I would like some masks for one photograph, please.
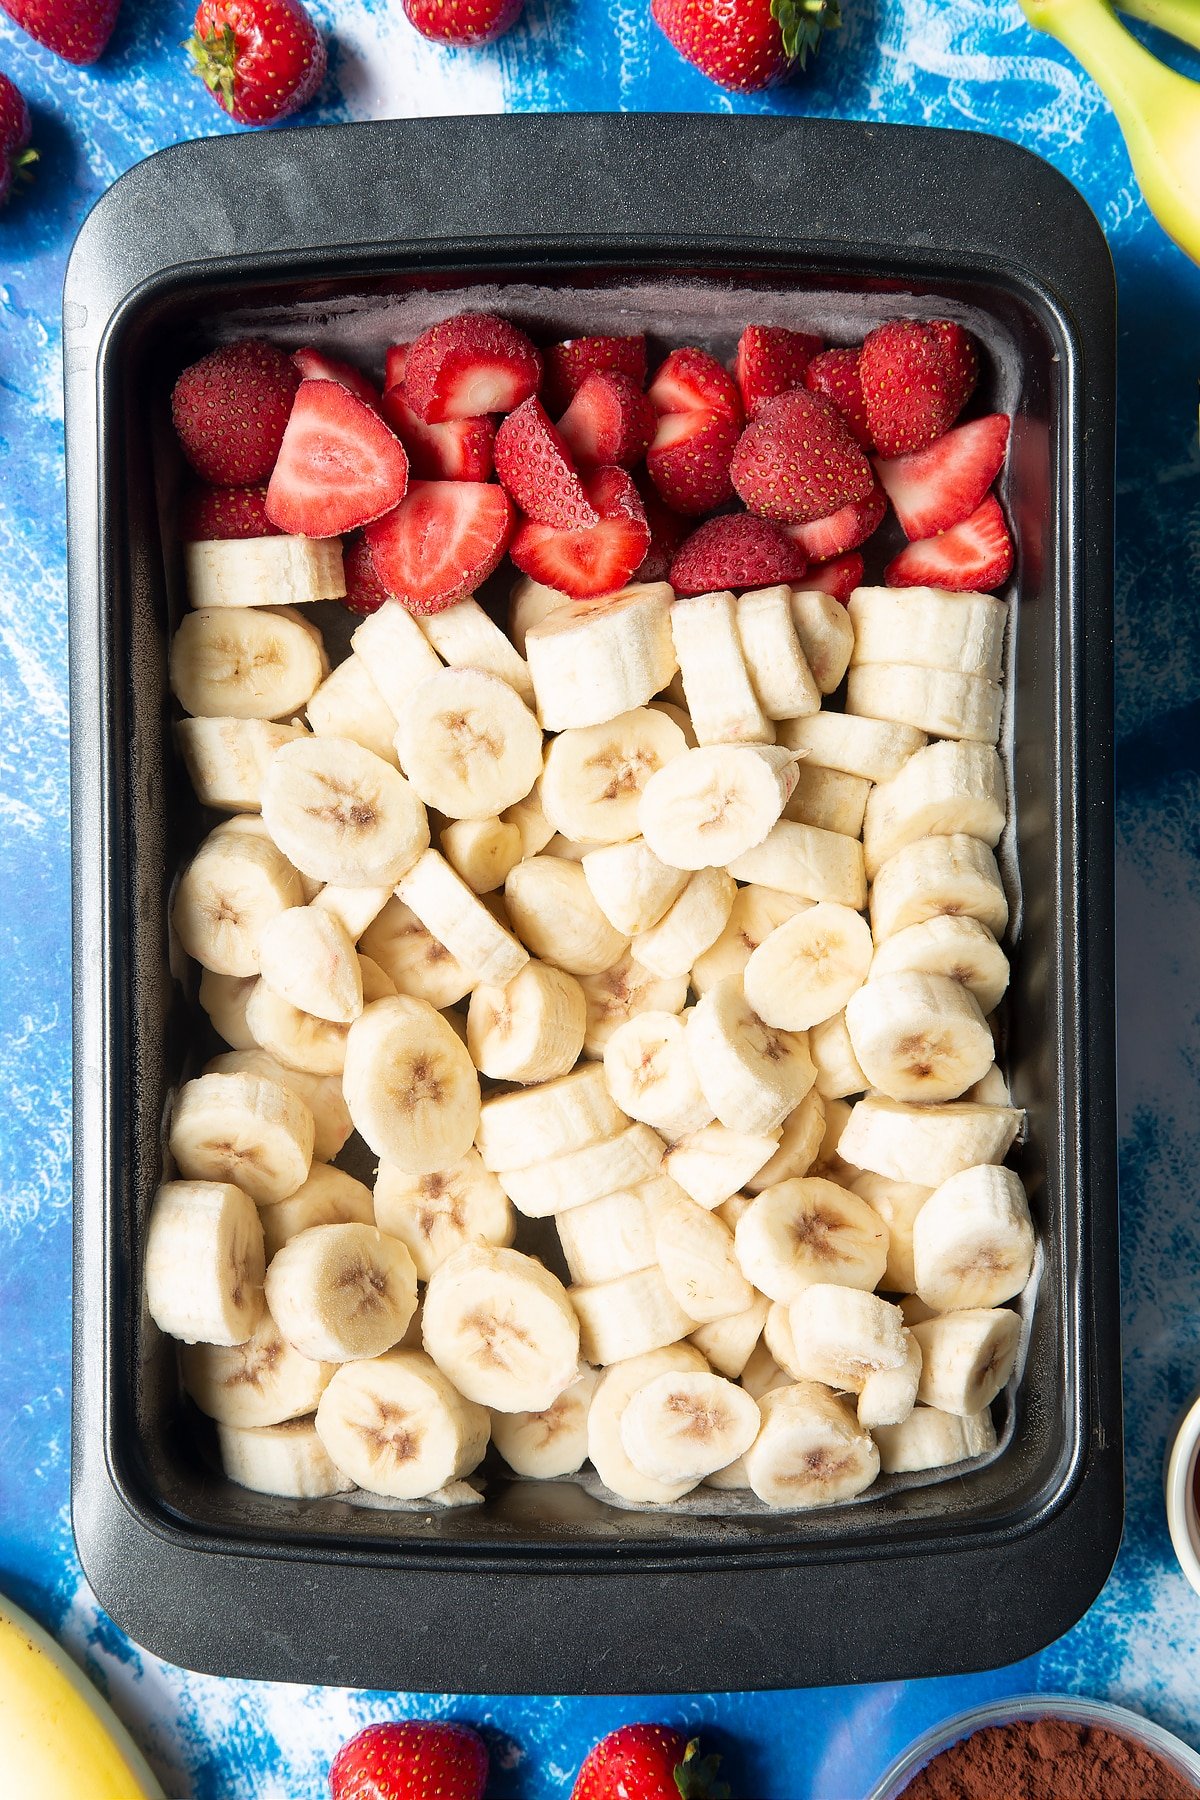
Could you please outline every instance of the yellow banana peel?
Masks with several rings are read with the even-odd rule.
[[[1200,48],[1200,5],[1197,0],[1119,0],[1119,10],[1151,25],[1195,47]]]
[[[53,1640],[14,1606],[0,1598],[0,1792],[10,1800],[146,1800],[162,1800],[162,1791],[139,1752],[89,1681]]]
[[[1136,176],[1148,205],[1170,236],[1191,257],[1200,263],[1200,84],[1162,64],[1121,25],[1105,0],[1021,0],[1022,9],[1032,25],[1054,36],[1071,51],[1107,95],[1124,136]],[[1186,26],[1200,39],[1196,2],[1187,7],[1169,0],[1135,0],[1131,9],[1183,37]]]

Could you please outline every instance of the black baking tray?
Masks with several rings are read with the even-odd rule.
[[[1122,1515],[1112,970],[1111,723],[1111,508],[1115,306],[1111,264],[1097,223],[1068,183],[1028,152],[976,134],[799,119],[665,116],[533,116],[411,121],[219,138],[166,150],[118,180],[86,221],[71,258],[64,297],[70,582],[74,909],[75,1146],[73,1522],[82,1565],[102,1604],[133,1637],[171,1661],[222,1674],[387,1688],[486,1691],[674,1691],[804,1685],[966,1671],[1031,1654],[1073,1624],[1100,1589],[1118,1546]],[[196,1023],[168,964],[167,897],[194,815],[171,751],[165,668],[178,553],[160,523],[173,476],[163,397],[175,371],[232,311],[305,309],[304,335],[334,344],[349,301],[488,282],[553,285],[559,335],[588,329],[589,309],[612,283],[679,277],[698,307],[735,287],[853,296],[880,317],[929,298],[965,307],[1020,365],[1009,496],[1019,551],[1012,774],[1023,893],[1005,1060],[1016,1099],[1030,1114],[1022,1165],[1038,1214],[1046,1260],[1011,1444],[995,1462],[948,1482],[801,1516],[696,1517],[616,1510],[572,1485],[491,1481],[485,1506],[433,1515],[267,1499],[226,1484],[181,1407],[171,1349],[143,1316],[139,1243],[159,1171],[163,1101],[183,1066]]]

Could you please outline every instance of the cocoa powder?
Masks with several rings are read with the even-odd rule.
[[[1174,1772],[1154,1752],[1111,1730],[1050,1717],[1035,1721],[985,1727],[938,1754],[903,1790],[903,1800],[1195,1800],[1200,1790]]]

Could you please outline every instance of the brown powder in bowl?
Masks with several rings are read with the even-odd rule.
[[[1196,1800],[1198,1789],[1171,1769],[1156,1753],[1117,1732],[1048,1716],[1037,1721],[985,1727],[938,1754],[903,1790],[903,1800]]]

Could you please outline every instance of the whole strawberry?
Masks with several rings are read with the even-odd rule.
[[[261,126],[282,119],[308,103],[320,86],[326,71],[326,46],[300,0],[202,0],[194,20],[194,33],[188,44],[197,71],[217,103],[239,123]]]
[[[328,1773],[332,1800],[482,1800],[488,1773],[488,1754],[482,1741],[472,1729],[458,1724],[408,1721],[377,1724],[366,1728],[340,1748]]]
[[[403,0],[403,9],[409,21],[420,34],[433,41],[455,46],[472,47],[492,42],[508,31],[520,17],[524,7],[524,0]]]
[[[119,11],[120,0],[0,0],[0,6],[34,40],[72,64],[87,65],[97,60],[106,47],[114,29]]]
[[[37,152],[29,148],[32,128],[28,106],[21,92],[8,77],[0,72],[0,206],[4,205],[10,197],[14,183],[37,157]]]
[[[218,348],[184,370],[176,382],[171,401],[174,426],[188,460],[203,479],[220,486],[248,486],[264,482],[272,473],[301,377],[287,354],[262,340],[248,339]]]
[[[700,1757],[698,1741],[675,1729],[653,1724],[636,1724],[619,1727],[594,1746],[582,1764],[570,1800],[728,1800],[729,1788],[715,1779],[719,1756]]]
[[[824,31],[840,24],[838,0],[652,0],[652,16],[675,48],[713,82],[736,92],[753,92],[785,81],[797,66],[804,68],[808,55],[819,47]]]

